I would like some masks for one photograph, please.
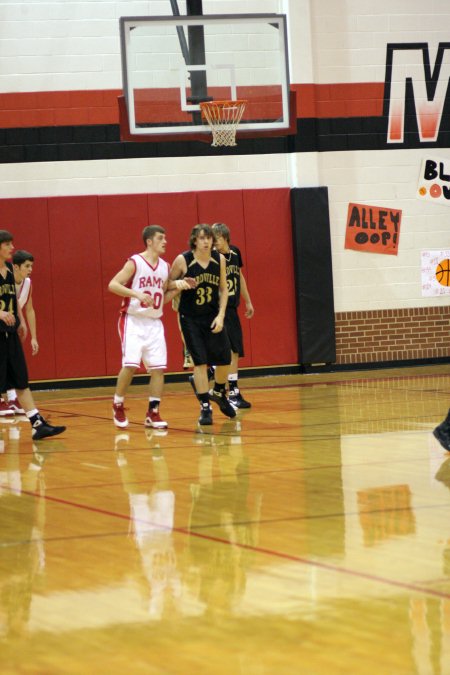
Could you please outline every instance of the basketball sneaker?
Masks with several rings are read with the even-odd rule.
[[[219,407],[222,413],[227,417],[232,418],[236,416],[236,412],[234,408],[230,403],[226,395],[225,391],[217,391],[212,388],[209,392],[210,399],[214,401]]]
[[[235,388],[236,389],[230,390],[228,398],[232,406],[239,409],[247,409],[251,408],[251,403],[245,400],[242,396],[239,389]]]
[[[445,420],[441,423],[433,430],[433,434],[440,444],[444,449],[450,452],[450,410]]]
[[[149,427],[157,429],[165,429],[168,427],[168,423],[161,419],[159,412],[159,408],[149,408],[147,412],[144,424],[145,427]]]
[[[198,418],[198,423],[203,426],[207,426],[212,425],[213,421],[212,414],[212,409],[210,405],[208,404],[203,404],[201,408],[200,415],[199,420]]]
[[[10,400],[9,399],[8,404],[10,408],[13,412],[14,414],[23,415],[25,414],[25,410],[22,408],[18,399],[19,398],[15,398],[15,399]]]
[[[14,412],[10,407],[8,403],[7,403],[2,399],[0,399],[0,417],[5,417],[14,416]]]
[[[124,403],[120,403],[114,404],[113,402],[113,420],[115,425],[120,428],[124,428],[128,426],[129,423],[125,413]]]
[[[45,438],[54,436],[58,435],[62,433],[66,430],[66,426],[54,426],[50,424],[43,418],[39,416],[32,425],[32,437],[33,441],[41,440]]]
[[[446,417],[432,432],[435,437],[441,445],[445,450],[450,451],[450,409]]]

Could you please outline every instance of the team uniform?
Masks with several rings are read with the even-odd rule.
[[[212,333],[211,324],[219,312],[220,294],[220,254],[213,250],[206,269],[195,259],[193,251],[187,251],[182,254],[185,259],[187,268],[186,276],[194,278],[197,283],[196,289],[182,290],[178,309],[181,329],[183,334],[184,341],[191,355],[194,365],[200,365],[211,363],[218,365],[228,365],[231,361],[231,348],[227,333],[225,329],[217,333]]]
[[[20,321],[18,315],[18,306],[13,269],[11,263],[6,263],[7,273],[5,279],[0,273],[0,309],[7,312],[12,312],[17,322],[12,326],[7,325],[4,321],[0,320],[0,391],[3,392],[9,389],[16,388],[21,390],[28,388],[28,373],[25,359],[20,339],[17,331],[20,325]]]
[[[241,283],[241,269],[243,266],[240,250],[235,245],[230,245],[230,252],[224,255],[226,263],[226,275],[228,291],[228,301],[226,310],[224,323],[230,342],[232,351],[242,357],[244,356],[243,337],[241,324],[238,313],[238,308],[240,303]]]
[[[26,305],[31,295],[31,277],[27,277],[18,284],[15,284],[17,300],[21,309],[25,308]]]
[[[123,299],[119,321],[119,333],[122,345],[122,367],[139,367],[142,360],[147,370],[158,369],[165,369],[167,365],[167,350],[163,325],[161,318],[163,311],[165,285],[168,279],[170,269],[167,262],[160,258],[154,267],[140,254],[135,254],[129,258],[134,263],[135,273],[127,285],[128,288],[151,295],[153,299],[153,307],[143,306],[138,299],[127,297]]]

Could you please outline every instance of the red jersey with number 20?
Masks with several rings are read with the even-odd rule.
[[[139,316],[153,318],[159,318],[163,315],[164,295],[164,286],[168,278],[170,269],[167,262],[159,258],[156,266],[152,266],[141,254],[136,254],[130,257],[135,266],[135,273],[127,285],[128,288],[151,295],[153,299],[153,307],[148,307],[142,304],[137,298],[124,298],[122,303],[121,312],[135,316]]]

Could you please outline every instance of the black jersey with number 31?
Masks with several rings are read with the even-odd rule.
[[[183,252],[183,255],[186,261],[187,271],[186,276],[194,278],[197,282],[196,288],[182,291],[179,306],[179,312],[188,316],[198,316],[210,314],[217,314],[219,310],[220,268],[220,255],[217,251],[213,250],[210,258],[206,267],[203,267],[196,259],[192,251]]]

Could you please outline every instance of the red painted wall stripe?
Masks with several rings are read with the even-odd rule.
[[[109,90],[41,92],[7,93],[0,94],[0,128],[17,128],[47,126],[119,124],[119,118],[117,98],[122,94],[122,90]],[[341,84],[295,84],[290,87],[297,93],[297,109],[299,118],[333,118],[381,116],[383,107],[384,83],[346,83]]]

